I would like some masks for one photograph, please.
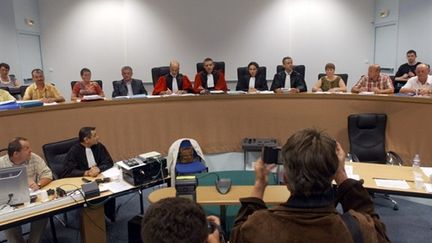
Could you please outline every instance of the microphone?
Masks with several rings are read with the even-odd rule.
[[[232,184],[232,180],[229,178],[220,178],[220,177],[217,173],[213,172],[210,172],[200,177],[196,177],[199,179],[203,178],[207,176],[212,175],[216,176],[215,186],[217,191],[221,194],[226,194],[230,191]]]

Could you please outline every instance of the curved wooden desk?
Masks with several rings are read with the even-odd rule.
[[[250,197],[253,186],[243,186],[233,185],[231,189],[227,194],[223,195],[217,192],[215,186],[201,186],[197,187],[197,203],[204,205],[239,205],[240,203],[239,198]],[[285,202],[289,199],[290,194],[286,186],[280,185],[270,185],[266,188],[263,200],[268,204],[277,205]],[[162,199],[176,196],[176,191],[174,187],[169,187],[153,191],[149,194],[148,199],[150,203],[154,203]]]
[[[99,101],[84,103],[73,103],[0,112],[0,147],[5,147],[10,139],[16,136],[23,136],[29,139],[35,153],[42,155],[42,144],[76,137],[79,129],[84,126],[96,126],[101,140],[107,147],[115,161],[132,157],[144,152],[157,151],[166,154],[170,144],[180,137],[193,137],[199,142],[205,153],[213,153],[241,151],[241,140],[245,137],[275,137],[282,145],[293,132],[303,128],[314,127],[323,129],[341,142],[344,148],[348,151],[347,116],[354,113],[378,112],[388,114],[387,137],[387,146],[389,150],[397,151],[408,165],[415,153],[420,153],[423,165],[432,167],[432,158],[431,147],[432,129],[428,128],[432,125],[432,98],[423,98],[388,96],[367,96],[344,94],[336,95],[318,94],[273,95],[261,94],[263,95],[218,95],[189,97],[173,97],[146,99]]]

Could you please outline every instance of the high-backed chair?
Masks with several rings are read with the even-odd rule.
[[[225,74],[225,62],[222,61],[218,62],[215,61],[214,63],[215,67],[214,65],[214,70],[219,71]],[[198,73],[205,70],[202,62],[198,63],[196,65],[197,74]]]
[[[153,87],[155,87],[157,82],[160,77],[170,73],[169,66],[163,66],[159,67],[156,67],[152,68],[151,73],[152,73],[152,77]]]
[[[239,80],[244,76],[248,74],[248,67],[238,67],[237,70],[237,80]],[[258,69],[258,74],[263,76],[266,77],[266,67],[264,66],[260,66]]]
[[[350,147],[350,152],[353,156],[353,160],[357,162],[366,162],[386,164],[387,163],[401,165],[403,161],[401,160],[400,156],[393,152],[392,151],[386,152],[385,139],[387,116],[386,114],[365,113],[363,114],[353,114],[348,117],[348,132]],[[392,199],[388,195],[384,195],[384,197],[392,202],[394,210],[398,210],[398,203]]]
[[[65,158],[69,150],[72,146],[78,142],[78,138],[72,138],[70,139],[64,140],[43,145],[42,147],[45,159],[53,174],[54,179],[58,179],[62,178],[62,174],[64,170],[64,164]],[[65,227],[67,223],[67,218],[68,218],[66,213],[63,213],[64,221],[56,216],[54,217]],[[50,218],[51,227],[53,227],[54,223],[52,218]]]
[[[101,88],[102,90],[103,88],[103,81],[101,80],[92,80],[93,82],[97,82]],[[71,81],[71,89],[73,89],[74,85],[78,82],[80,81]]]
[[[23,85],[19,87],[20,91],[20,94],[23,99],[24,97],[24,93],[25,95],[26,89],[30,86],[26,85]]]
[[[72,138],[66,140],[50,143],[43,145],[43,152],[48,165],[51,169],[53,173],[55,179],[57,179],[61,178],[64,168],[64,161],[67,154],[69,150],[72,146],[78,142],[78,138]]]
[[[294,65],[293,67],[294,71],[295,71],[301,74],[301,75],[304,81],[305,75],[305,65]],[[284,70],[284,69],[283,65],[278,65],[276,69],[277,74],[278,73]]]
[[[348,79],[348,74],[344,73],[345,74],[336,74],[334,75],[338,76],[342,78],[345,84],[346,85],[347,85]],[[327,75],[324,73],[319,73],[318,75],[318,79],[321,79],[323,77]]]
[[[403,81],[399,81],[395,80],[395,76],[393,75],[391,75],[389,76],[392,81],[394,88],[394,93],[399,93],[400,89],[407,83]]]

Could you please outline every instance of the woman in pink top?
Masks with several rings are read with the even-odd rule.
[[[72,101],[76,101],[77,99],[81,99],[86,95],[98,95],[102,97],[105,97],[104,93],[102,89],[97,82],[91,81],[91,71],[87,68],[83,68],[80,72],[81,77],[83,81],[76,82],[74,86],[73,86],[71,99]]]

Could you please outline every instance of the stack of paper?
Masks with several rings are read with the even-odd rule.
[[[394,188],[399,189],[409,189],[410,187],[406,181],[404,180],[383,179],[375,179],[375,182],[378,187]]]

